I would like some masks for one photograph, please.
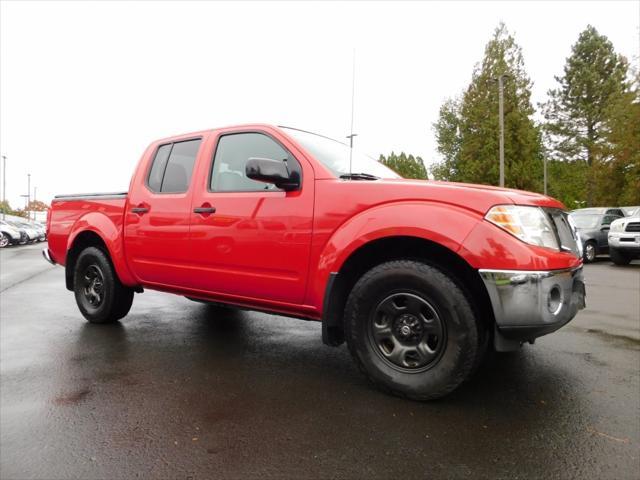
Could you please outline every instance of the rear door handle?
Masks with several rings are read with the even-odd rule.
[[[134,207],[130,209],[132,213],[140,214],[141,215],[148,212],[150,208],[146,207]]]
[[[199,214],[212,214],[216,212],[216,208],[214,207],[198,207],[194,208],[193,212]]]

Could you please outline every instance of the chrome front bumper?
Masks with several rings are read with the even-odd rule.
[[[498,331],[506,338],[522,341],[529,341],[558,329],[570,321],[580,309],[585,307],[585,290],[582,266],[570,269],[545,271],[524,271],[478,270],[487,289],[492,305]]]

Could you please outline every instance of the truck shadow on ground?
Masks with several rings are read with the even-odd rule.
[[[146,317],[141,323],[133,314],[122,324],[82,326],[69,358],[84,382],[92,380],[134,382],[136,372],[142,372],[146,380],[187,371],[192,382],[202,381],[214,371],[228,388],[251,389],[253,395],[273,396],[290,391],[304,390],[306,396],[324,395],[323,391],[329,388],[344,391],[361,398],[368,397],[368,401],[406,401],[379,391],[358,371],[345,345],[335,348],[324,346],[320,338],[320,324],[233,309],[197,305],[171,314],[172,318],[159,324]],[[563,400],[575,383],[571,372],[560,366],[544,362],[544,353],[536,347],[525,346],[522,350],[506,354],[488,353],[482,365],[471,378],[446,398],[424,405],[437,405],[441,408],[484,405],[497,412],[514,402],[535,405],[552,405]]]
[[[591,416],[582,404],[584,385],[566,368],[544,359],[545,352],[532,347],[507,355],[489,355],[474,377],[444,399],[426,403],[413,402],[377,391],[356,368],[345,345],[334,349],[321,344],[320,324],[264,314],[191,305],[172,299],[154,309],[145,308],[114,325],[83,325],[77,329],[77,337],[63,354],[67,361],[60,378],[67,388],[54,404],[61,418],[73,418],[73,408],[90,410],[112,404],[114,398],[124,402],[119,408],[128,415],[116,421],[122,438],[128,438],[128,430],[143,427],[162,432],[171,441],[198,425],[198,435],[207,455],[223,456],[226,462],[247,462],[246,452],[262,452],[255,459],[271,458],[287,463],[292,444],[305,451],[338,452],[357,450],[361,464],[353,464],[348,476],[368,465],[368,458],[377,458],[382,450],[395,454],[385,462],[398,466],[417,457],[446,458],[437,468],[446,469],[469,464],[488,455],[496,456],[496,445],[511,440],[548,457],[549,435],[572,435],[579,430],[584,433]],[[552,459],[546,467],[551,471],[557,468]],[[128,417],[137,419],[135,425],[126,425]]]
[[[215,307],[199,306],[194,309],[189,326],[192,360],[198,363],[204,360],[210,367],[223,369],[231,366],[242,369],[247,380],[256,379],[258,385],[268,389],[269,385],[262,385],[260,378],[278,376],[278,382],[294,389],[302,383],[307,389],[320,391],[329,387],[348,391],[353,394],[370,396],[374,398],[392,398],[373,387],[357,369],[345,345],[335,348],[324,346],[320,338],[320,324],[275,316]],[[439,406],[491,404],[496,411],[513,402],[535,405],[552,405],[563,400],[564,396],[574,383],[573,373],[559,366],[544,362],[544,353],[536,346],[526,346],[519,351],[506,354],[488,352],[480,368],[466,383],[445,399],[430,403]]]

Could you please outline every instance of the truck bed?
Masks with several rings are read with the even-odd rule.
[[[74,238],[79,232],[86,231],[90,220],[95,225],[95,221],[104,226],[106,230],[99,232],[102,236],[111,231],[114,239],[121,241],[121,234],[123,226],[124,211],[127,199],[127,192],[109,192],[107,193],[92,193],[60,195],[54,197],[48,216],[48,236],[49,250],[53,260],[61,265],[65,265],[67,252]]]

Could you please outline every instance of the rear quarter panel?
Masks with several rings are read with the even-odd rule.
[[[50,212],[48,238],[49,250],[54,261],[62,265],[66,265],[68,252],[79,234],[90,231],[98,235],[105,244],[120,280],[127,285],[135,285],[136,283],[126,263],[122,236],[124,212],[126,204],[126,198],[108,198],[101,199],[54,199]]]

